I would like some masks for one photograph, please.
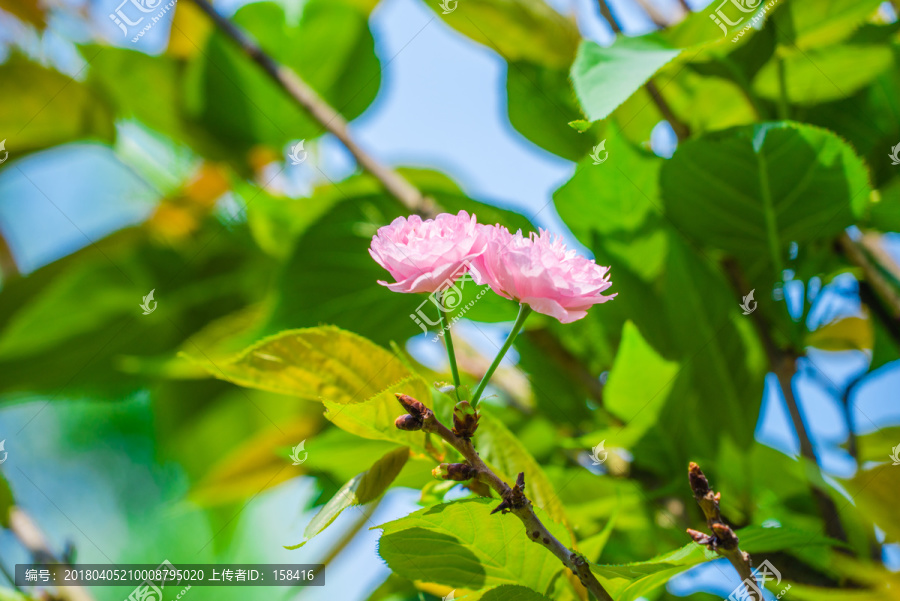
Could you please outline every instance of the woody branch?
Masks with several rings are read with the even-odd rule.
[[[463,481],[472,480],[488,485],[502,500],[493,512],[512,513],[522,522],[528,536],[532,541],[545,547],[579,578],[580,582],[600,601],[614,601],[593,574],[585,557],[569,549],[552,534],[536,515],[531,502],[525,494],[525,473],[519,473],[515,485],[511,487],[492,471],[479,456],[470,439],[477,426],[477,413],[468,418],[458,419],[458,414],[454,413],[454,430],[449,429],[438,420],[431,409],[407,395],[397,394],[397,398],[407,411],[407,415],[401,415],[395,423],[398,428],[406,430],[421,430],[438,436],[448,443],[462,455],[466,464],[443,464],[434,471],[447,479]]]
[[[721,493],[717,493],[712,490],[706,477],[696,463],[690,462],[689,467],[689,480],[694,496],[705,516],[712,535],[688,528],[687,532],[696,543],[704,545],[729,561],[737,571],[752,600],[757,601],[762,601],[756,588],[751,584],[755,581],[752,571],[752,565],[750,555],[740,550],[739,545],[739,539],[730,526],[725,523],[720,511],[719,504]]]

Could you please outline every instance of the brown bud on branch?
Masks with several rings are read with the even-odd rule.
[[[414,431],[421,430],[423,425],[423,420],[412,415],[406,414],[398,416],[395,422],[395,426],[399,429],[409,431]]]
[[[395,393],[395,395],[400,403],[407,411],[410,415],[421,418],[425,415],[427,408],[423,403],[405,394]]]
[[[477,470],[467,463],[454,463],[452,464],[442,463],[432,470],[432,475],[437,479],[457,481],[461,482],[469,480],[473,478],[477,475]]]
[[[754,601],[762,601],[756,589],[750,555],[739,550],[739,539],[733,530],[722,517],[719,505],[721,494],[713,491],[708,480],[696,463],[690,462],[689,467],[689,480],[695,499],[706,517],[707,524],[713,534],[709,535],[692,529],[687,529],[688,535],[698,544],[703,545],[720,555],[728,559],[738,573],[747,590],[750,599]]]

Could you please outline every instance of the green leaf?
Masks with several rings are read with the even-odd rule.
[[[608,127],[605,148],[610,153],[608,161],[596,166],[591,158],[585,158],[579,165],[571,179],[553,194],[554,203],[563,219],[582,243],[591,245],[595,235],[601,237],[611,257],[609,261],[617,267],[625,265],[650,281],[659,275],[665,256],[666,242],[664,233],[657,228],[644,228],[660,211],[658,180],[662,159],[637,147],[623,137],[617,127]]]
[[[10,510],[14,507],[15,503],[11,488],[4,476],[0,472],[0,525],[4,528],[10,528]]]
[[[313,0],[305,4],[299,24],[287,22],[282,8],[273,2],[254,3],[243,7],[234,14],[233,21],[248,32],[272,57],[293,70],[331,105],[338,107],[345,118],[351,120],[360,114],[374,99],[380,83],[380,64],[374,52],[374,42],[368,27],[366,12],[343,2]],[[188,106],[199,123],[217,137],[225,150],[249,150],[254,144],[265,144],[279,149],[292,139],[317,137],[322,131],[321,125],[306,113],[222,32],[214,31],[204,51],[196,56],[188,74]]]
[[[663,160],[648,152],[637,147],[624,138],[617,127],[610,127],[607,132],[605,150],[609,152],[609,160],[597,166],[590,157],[583,159],[570,180],[553,194],[554,203],[561,216],[581,242],[590,244],[592,230],[604,235],[622,231],[635,231],[643,224],[650,214],[658,211],[652,201],[658,197],[658,174]]]
[[[787,47],[796,46],[800,51],[833,45],[845,39],[878,10],[882,0],[790,0],[773,17],[773,25],[783,37],[788,38],[783,42]]]
[[[577,161],[589,153],[592,145],[592,139],[569,126],[569,122],[581,120],[581,110],[573,97],[567,69],[556,69],[529,62],[521,61],[509,63],[506,86],[510,122],[518,131],[535,144],[566,159]]]
[[[389,385],[386,389],[362,402],[348,404],[324,399],[326,411],[325,417],[343,430],[364,438],[378,440],[385,440],[405,445],[421,453],[426,453],[425,440],[426,435],[418,431],[404,431],[395,427],[394,422],[399,415],[403,414],[403,410],[396,398],[396,393],[407,394],[431,408],[431,388],[421,377],[412,376]]]
[[[135,314],[139,309],[133,287],[129,285],[116,265],[107,260],[84,262],[71,266],[69,270],[62,273],[13,315],[0,336],[0,359],[32,355],[49,349],[78,335],[91,332],[113,319]],[[84,298],[93,298],[93,302],[72,302]],[[104,293],[95,294],[99,289]]]
[[[893,51],[887,46],[870,46],[842,45],[791,54],[783,59],[786,95],[788,102],[799,105],[811,105],[846,98],[868,85],[882,73],[894,65]],[[754,81],[754,89],[759,95],[771,100],[780,99],[779,68],[776,59],[766,64]]]
[[[555,576],[564,567],[549,551],[529,540],[521,522],[512,515],[489,514],[498,501],[485,499],[470,499],[425,508],[395,521],[377,527],[384,531],[379,543],[379,553],[393,572],[410,579],[426,581],[453,587],[475,589],[504,584],[525,586],[539,592],[546,591]],[[554,535],[564,541],[567,534],[565,530],[553,522],[537,508],[538,516]]]
[[[363,505],[376,499],[383,494],[399,474],[409,458],[409,448],[401,447],[388,453],[381,458],[367,471],[359,474],[346,483],[322,508],[311,520],[304,531],[304,540],[299,544],[284,548],[291,549],[300,548],[315,536],[327,528],[346,508],[356,505]]]
[[[7,139],[5,146],[11,158],[16,158],[26,153],[81,139],[91,139],[111,143],[115,132],[112,112],[106,102],[92,93],[87,86],[59,72],[31,61],[17,53],[13,53],[0,67],[0,78],[6,90],[15,90],[17,104],[21,110],[4,110],[0,116],[0,139]]]
[[[410,376],[405,366],[393,354],[358,335],[330,326],[286,331],[258,342],[230,361],[211,364],[202,357],[191,358],[204,366],[212,375],[239,385],[314,400],[325,400],[337,405],[359,403],[371,398],[388,386]]]
[[[664,408],[660,422],[672,428],[679,426],[681,435],[692,441],[687,449],[682,445],[682,452],[702,446],[698,441],[705,432],[716,431],[720,433],[716,445],[728,437],[744,449],[751,447],[762,397],[766,367],[763,353],[751,321],[740,314],[739,303],[725,277],[681,240],[671,245],[661,289],[666,291],[664,305],[669,333],[684,364],[672,398],[678,398],[679,393],[688,395],[690,400],[682,398]],[[679,389],[679,384],[687,384],[687,390]]]
[[[752,260],[766,256],[774,268],[779,269],[783,266],[785,251],[791,242],[803,243],[834,236],[853,223],[865,206],[870,191],[866,168],[850,147],[834,134],[818,128],[787,122],[754,125],[703,136],[682,144],[661,171],[662,194],[667,214],[677,227],[701,244],[715,247]]]
[[[695,543],[691,543],[679,549],[648,561],[621,565],[591,565],[592,570],[604,587],[616,601],[633,601],[642,596],[648,595],[665,586],[669,579],[697,564],[716,558],[716,554]]]
[[[565,510],[553,486],[540,466],[528,450],[524,447],[516,436],[506,428],[500,420],[486,410],[480,412],[479,426],[474,441],[479,454],[484,461],[497,471],[502,478],[509,483],[513,482],[520,471],[525,473],[526,494],[534,504],[548,513],[554,521],[568,525]]]
[[[893,448],[900,443],[900,426],[894,426],[892,427],[884,427],[867,434],[858,436],[857,440],[858,452],[858,460],[861,465],[870,462],[883,462],[887,461],[892,463],[890,456],[893,452]]]
[[[427,2],[447,24],[472,39],[496,51],[508,62],[524,61],[558,69],[565,69],[570,65],[581,36],[574,21],[566,18],[542,0],[466,0],[465,5],[459,5],[460,9],[445,15],[437,3]]]
[[[117,118],[135,118],[151,128],[176,140],[182,139],[186,135],[182,121],[181,75],[180,66],[176,60],[169,56],[151,56],[139,51],[105,46],[86,45],[79,48],[84,59],[90,59],[88,74],[88,84],[101,93],[114,105]]]
[[[685,19],[676,25],[660,33],[663,38],[674,47],[685,48],[694,48],[707,47],[711,53],[723,54],[733,48],[735,37],[762,12],[768,13],[767,2],[761,2],[753,12],[745,12],[737,7],[737,3],[714,2],[703,9],[689,14]],[[736,43],[740,45],[758,32],[752,27]],[[723,32],[717,21],[721,22],[727,29],[727,33]],[[748,1],[745,6],[752,6]],[[729,21],[735,25],[728,25]]]
[[[476,601],[551,601],[549,598],[527,587],[515,585],[503,585],[471,595],[467,595],[461,599]]]
[[[900,178],[893,178],[889,184],[882,189],[879,197],[875,199],[868,208],[868,212],[867,221],[875,228],[882,232],[900,232]]]
[[[851,479],[846,481],[846,489],[854,500],[861,513],[876,526],[885,533],[885,542],[890,543],[900,542],[900,515],[895,509],[897,500],[900,496],[900,470],[889,462],[867,470],[861,470]],[[885,455],[890,455],[890,448],[884,450]],[[900,456],[900,444],[895,452]]]
[[[814,546],[840,546],[845,544],[823,535],[821,531],[811,531],[797,528],[787,527],[770,528],[759,526],[748,526],[737,531],[741,550],[750,553],[772,553],[787,550],[794,550]]]
[[[577,97],[588,119],[592,121],[604,119],[641,87],[661,68],[680,54],[681,50],[672,47],[655,34],[635,38],[619,37],[612,46],[604,48],[591,41],[583,41],[570,71]]]
[[[620,446],[630,447],[656,425],[661,410],[667,401],[680,368],[679,363],[665,360],[645,341],[638,328],[629,320],[625,325],[618,353],[604,389],[604,407],[625,422],[625,427],[616,434],[613,442]]]

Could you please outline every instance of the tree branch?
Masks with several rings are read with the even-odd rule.
[[[769,325],[762,311],[753,311],[752,321],[762,344],[771,370],[775,373],[785,400],[793,426],[798,436],[801,456],[818,466],[819,462],[809,436],[805,418],[794,394],[792,385],[797,366],[798,355],[792,349],[784,350],[778,347],[771,334]],[[811,483],[811,489],[820,513],[825,523],[826,532],[830,537],[843,541],[847,540],[835,503],[827,492]],[[749,285],[745,280],[736,260],[728,259],[724,263],[724,267],[735,290],[740,294],[749,289]]]
[[[9,527],[13,534],[28,551],[32,556],[34,563],[49,564],[65,564],[56,558],[50,549],[46,537],[29,515],[19,507],[15,506],[10,509],[9,516],[10,523]],[[81,586],[72,585],[58,587],[56,596],[66,601],[94,601],[93,597]]]
[[[620,24],[612,13],[610,8],[606,0],[598,0],[601,14],[608,23],[616,35],[622,33],[622,29]]]
[[[655,25],[660,28],[665,28],[669,26],[669,23],[661,12],[648,0],[637,0],[637,2]]]
[[[292,70],[280,64],[245,33],[228,19],[218,13],[208,0],[192,0],[217,26],[224,33],[236,43],[246,55],[259,65],[270,77],[319,123],[342,142],[363,168],[381,182],[387,191],[401,202],[412,212],[423,214],[433,213],[435,209],[432,201],[424,196],[421,192],[401,175],[378,161],[359,147],[350,135],[347,122],[340,114],[326,102]]]
[[[706,477],[696,463],[690,462],[689,467],[689,481],[695,498],[706,518],[708,526],[714,534],[710,535],[687,528],[687,532],[696,543],[704,545],[721,556],[727,558],[736,570],[753,601],[763,601],[755,584],[756,580],[752,572],[752,564],[750,555],[740,550],[739,545],[739,539],[732,529],[722,518],[719,506],[721,494],[713,492]]]
[[[671,125],[677,137],[679,142],[682,142],[690,136],[690,127],[678,117],[675,114],[657,86],[653,79],[649,79],[645,86],[653,101],[662,115]]]
[[[411,397],[397,393],[398,399],[409,414],[398,417],[397,425],[404,424],[402,429],[420,430],[437,435],[458,451],[465,459],[467,464],[440,465],[450,478],[461,480],[474,479],[486,484],[499,495],[502,501],[493,512],[512,513],[522,522],[529,539],[547,549],[578,577],[581,583],[600,601],[613,601],[592,572],[586,558],[563,545],[543,524],[534,512],[531,501],[526,497],[524,490],[525,486],[524,473],[520,473],[514,486],[510,487],[482,461],[468,436],[459,435],[442,424],[430,409]]]
[[[653,102],[665,119],[670,123],[678,138],[679,142],[684,141],[690,134],[690,127],[677,117],[651,77],[647,82],[645,86]],[[601,14],[611,27],[616,35],[622,34],[623,29],[612,13],[607,0],[598,0]],[[657,26],[663,27],[667,25],[661,15],[646,2],[640,1],[641,5]]]
[[[871,287],[883,304],[892,321],[885,325],[896,329],[900,324],[900,293],[885,274],[891,272],[890,266],[885,266],[875,258],[874,254],[880,251],[875,241],[864,236],[862,244],[858,244],[851,239],[847,233],[843,233],[838,239],[838,246],[848,260],[862,270],[866,281]]]

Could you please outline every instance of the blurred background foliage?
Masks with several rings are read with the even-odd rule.
[[[349,121],[403,102],[401,91],[467,75],[467,52],[486,53],[495,64],[500,107],[435,106],[393,124],[393,136],[360,136],[375,157],[434,124],[461,129],[487,111],[532,161],[561,169],[563,179],[519,203],[482,193],[446,158],[410,153],[392,164],[443,211],[473,211],[480,220],[526,231],[549,226],[611,270],[617,297],[568,327],[536,314],[493,382],[478,449],[509,477],[525,469],[534,500],[591,561],[607,566],[649,560],[685,546],[684,528],[703,525],[683,473],[689,460],[704,467],[756,564],[767,558],[781,570],[795,599],[898,600],[900,471],[888,457],[900,440],[900,243],[900,169],[889,156],[900,142],[897,4],[868,0],[782,0],[733,43],[750,16],[724,36],[709,16],[737,5],[699,2],[543,2],[539,0],[463,0],[447,15],[435,1],[309,0],[216,5]],[[420,438],[393,430],[390,420],[374,432],[354,425],[400,380],[443,407],[429,383],[450,378],[442,349],[409,318],[426,299],[392,293],[375,282],[386,275],[366,252],[375,229],[410,211],[371,176],[189,0],[182,0],[136,44],[112,23],[113,2],[0,0],[2,40],[0,136],[9,155],[0,168],[0,435],[9,458],[0,469],[0,562],[8,571],[31,556],[9,529],[9,508],[32,515],[59,556],[69,544],[78,562],[323,562],[329,565],[328,589],[252,589],[254,598],[413,600],[455,595],[473,599],[577,599],[584,592],[544,564],[541,548],[496,566],[497,518],[484,522],[452,555],[482,551],[465,579],[411,539],[412,523],[385,527],[379,559],[370,527],[471,492],[430,479],[431,460]],[[739,582],[728,565],[688,546],[685,557],[664,557],[622,573],[599,572],[621,599],[726,596]],[[515,317],[515,304],[487,294],[454,329],[464,381],[477,382]],[[237,352],[285,329],[320,327],[290,337],[300,386],[247,377]],[[437,29],[461,49],[451,68],[392,74],[392,63]],[[312,350],[330,347],[358,374],[373,370],[362,390],[316,386]],[[341,512],[321,505],[374,463],[390,477],[353,490],[360,505],[307,545],[287,551]],[[446,527],[484,509],[469,498],[446,507],[441,523],[413,523],[446,542]],[[484,134],[448,151],[492,164],[480,146],[498,133],[484,128]],[[247,589],[193,589],[190,598],[245,599]],[[382,40],[373,22],[413,14]],[[603,440],[610,460],[593,467],[589,450]],[[309,159],[292,166],[287,153],[302,139]],[[513,175],[529,183],[528,166],[501,157]],[[98,599],[124,598],[129,591],[114,587],[92,590]],[[290,449],[302,440],[310,459],[291,466]],[[139,301],[153,289],[159,309],[142,316]],[[759,307],[748,317],[739,306],[752,289]],[[598,166],[590,153],[602,141],[610,158]],[[8,584],[0,599],[28,599]],[[397,369],[377,370],[380,356]]]

